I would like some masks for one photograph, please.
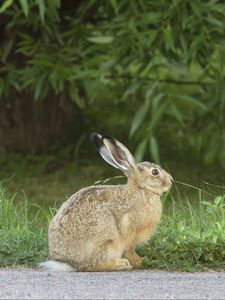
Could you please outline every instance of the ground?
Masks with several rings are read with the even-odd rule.
[[[49,272],[33,269],[0,269],[0,299],[225,299],[225,272],[184,273],[178,272],[150,271],[145,270],[126,272],[90,273],[76,273],[78,272],[64,273]]]

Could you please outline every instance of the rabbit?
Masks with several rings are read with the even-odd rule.
[[[162,208],[161,199],[162,194],[170,189],[173,180],[172,176],[155,163],[145,162],[136,163],[133,157],[127,148],[117,140],[109,136],[92,133],[91,138],[104,160],[116,168],[120,169],[128,178],[127,183],[123,185],[95,185],[84,188],[72,195],[61,207],[50,223],[49,228],[49,261],[41,263],[41,267],[54,271],[114,271],[129,270],[140,267],[141,259],[135,251],[136,246],[147,241],[153,234],[160,220]]]

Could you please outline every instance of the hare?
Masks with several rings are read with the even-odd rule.
[[[138,244],[146,242],[154,232],[158,223],[159,223],[162,209],[161,198],[162,194],[170,189],[172,182],[172,176],[159,166],[149,162],[144,162],[136,163],[133,157],[127,148],[121,143],[110,136],[93,133],[90,138],[96,145],[101,155],[108,163],[124,172],[128,179],[125,185],[95,185],[82,189],[70,197],[61,207],[51,222],[49,228],[49,256],[50,260],[41,264],[44,268],[55,271],[112,271],[129,270],[140,267],[141,259],[135,252],[135,248]]]

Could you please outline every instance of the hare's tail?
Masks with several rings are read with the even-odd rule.
[[[44,269],[51,271],[60,272],[68,272],[75,271],[75,269],[71,266],[70,265],[59,261],[49,260],[50,261],[43,262],[38,265]]]

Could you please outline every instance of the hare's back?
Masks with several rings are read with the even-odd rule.
[[[109,203],[113,193],[118,189],[118,186],[108,185],[101,185],[97,186],[92,186],[82,189],[74,194],[64,203],[62,205],[53,219],[50,225],[55,226],[52,224],[59,224],[62,220],[64,224],[64,222],[74,216],[78,221],[79,217],[84,218],[88,215],[92,214],[97,210],[102,207],[102,208],[107,207]]]

